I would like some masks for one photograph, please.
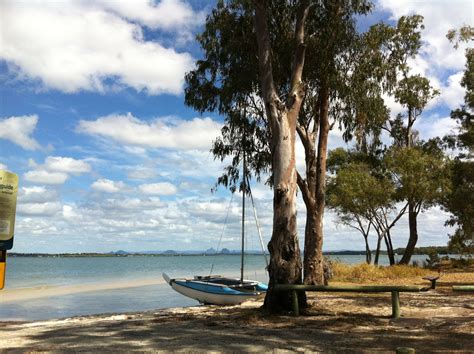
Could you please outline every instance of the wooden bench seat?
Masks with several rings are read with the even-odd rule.
[[[326,292],[341,292],[364,293],[377,293],[390,292],[392,300],[392,318],[400,318],[400,307],[399,292],[416,292],[425,291],[429,289],[419,286],[410,286],[372,285],[350,286],[312,285],[286,284],[277,284],[273,287],[275,291],[287,291],[292,292],[292,298],[293,312],[297,317],[299,314],[299,310],[298,293],[303,291]]]
[[[458,286],[453,286],[452,289],[455,292],[470,292],[474,293],[474,285],[460,285]]]
[[[439,276],[425,276],[427,277],[423,277],[422,279],[427,280],[431,282],[431,289],[435,289],[436,287],[436,282],[439,278]]]

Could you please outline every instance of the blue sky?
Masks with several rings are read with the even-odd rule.
[[[168,0],[156,1],[14,1],[2,0],[0,4],[1,19],[0,36],[0,168],[16,172],[20,177],[20,183],[14,252],[98,252],[122,249],[134,251],[175,249],[188,250],[215,247],[221,234],[231,194],[222,188],[213,195],[211,189],[224,164],[214,161],[209,152],[211,141],[218,135],[223,119],[215,114],[200,115],[183,104],[184,74],[193,68],[194,61],[202,55],[194,37],[201,29],[213,2]],[[424,43],[419,56],[411,62],[412,72],[426,75],[442,93],[425,111],[416,126],[422,138],[442,136],[456,128],[448,113],[463,102],[463,90],[459,84],[465,64],[463,47],[455,51],[445,38],[447,30],[473,23],[473,6],[470,1],[396,1],[380,0],[375,13],[361,23],[361,28],[379,19],[391,22],[403,15],[418,13],[425,17]],[[442,225],[448,216],[436,207],[419,216],[420,245],[446,245],[449,230]],[[325,218],[325,250],[363,249],[362,236],[337,224],[329,211]],[[270,240],[272,193],[266,186],[255,184],[253,188],[265,239]],[[239,206],[234,201],[222,246],[232,249],[239,248]],[[401,220],[394,233],[395,246],[405,246],[408,231],[407,220]],[[339,131],[331,131],[330,148],[344,145]],[[304,228],[304,206],[299,200],[299,228]],[[393,115],[401,111],[392,98],[386,97]],[[298,145],[298,166],[303,167],[303,148]],[[258,249],[258,240],[249,240],[249,248]],[[249,225],[249,234],[256,229]]]

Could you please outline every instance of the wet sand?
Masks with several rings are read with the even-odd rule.
[[[390,294],[371,295],[318,293],[310,296],[311,307],[304,316],[296,317],[289,315],[276,316],[267,314],[260,309],[262,302],[250,302],[234,307],[199,306],[138,313],[96,315],[48,321],[26,322],[0,322],[0,349],[22,351],[55,351],[59,350],[98,351],[153,351],[157,350],[172,351],[233,351],[256,352],[279,351],[313,351],[390,352],[401,346],[414,348],[419,352],[471,352],[474,345],[474,299],[472,295],[452,293],[447,286],[432,293],[401,293],[402,317],[395,320],[390,318],[391,311]]]
[[[118,281],[95,283],[78,284],[61,286],[50,286],[30,288],[22,288],[6,289],[0,292],[0,303],[2,304],[15,301],[20,301],[44,298],[47,297],[68,295],[99,291],[114,290],[162,284],[167,283],[161,278],[156,277],[152,278],[135,279],[124,281]]]

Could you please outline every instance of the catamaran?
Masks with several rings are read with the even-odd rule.
[[[203,304],[224,305],[236,305],[249,300],[256,299],[264,295],[267,290],[267,285],[257,281],[244,279],[244,251],[245,199],[245,192],[247,188],[251,198],[253,207],[254,215],[257,222],[257,228],[263,252],[264,250],[263,241],[257,219],[255,207],[249,184],[246,178],[246,169],[245,156],[244,154],[243,169],[244,183],[242,195],[242,228],[241,251],[241,271],[240,278],[231,278],[218,275],[200,276],[195,276],[192,278],[179,278],[171,279],[167,274],[163,273],[163,277],[168,284],[176,291],[183,295],[196,300]],[[268,267],[268,262],[266,258],[265,259]]]

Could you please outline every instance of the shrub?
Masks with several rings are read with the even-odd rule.
[[[425,262],[425,267],[428,268],[432,269],[438,266],[440,261],[440,259],[436,250],[437,249],[432,248],[427,251],[427,253],[428,257]]]

